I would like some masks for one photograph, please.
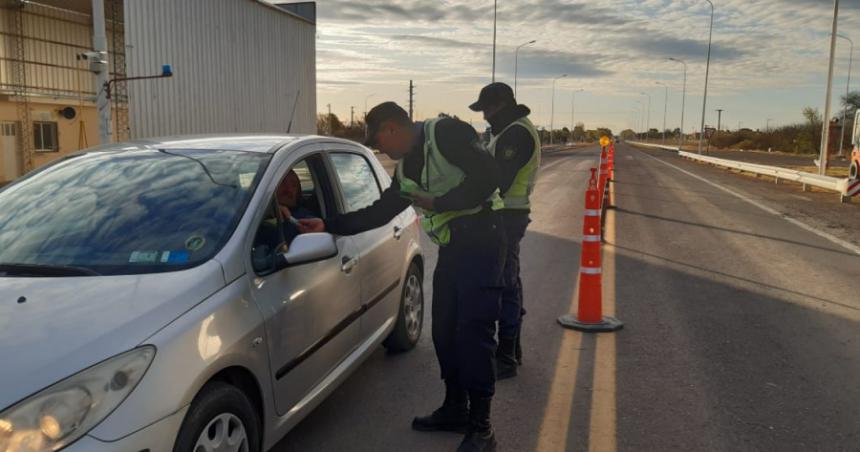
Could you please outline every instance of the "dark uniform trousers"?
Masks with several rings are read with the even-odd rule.
[[[440,248],[433,280],[432,335],[443,378],[447,383],[464,388],[474,395],[489,396],[494,395],[495,377],[496,323],[499,317],[503,284],[502,277],[506,252],[506,239],[501,215],[486,208],[483,212],[455,219],[451,223],[451,240],[449,244]]]
[[[505,232],[508,244],[503,275],[504,288],[502,294],[501,309],[499,323],[499,337],[515,339],[519,336],[522,316],[525,312],[523,308],[523,290],[520,275],[520,243],[530,222],[528,210],[507,210],[502,213]]]

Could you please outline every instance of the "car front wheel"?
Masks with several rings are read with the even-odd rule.
[[[403,286],[399,312],[395,328],[383,344],[390,352],[402,352],[410,350],[416,345],[420,337],[423,326],[424,304],[422,277],[421,271],[417,264],[413,262],[410,266]]]
[[[206,385],[191,404],[182,426],[174,448],[174,452],[260,452],[260,422],[251,402],[243,392],[234,386],[216,381]]]

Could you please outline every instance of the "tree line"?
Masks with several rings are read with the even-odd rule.
[[[817,153],[820,149],[823,120],[821,112],[815,107],[806,107],[801,111],[803,120],[795,123],[762,130],[762,129],[741,128],[737,130],[718,130],[709,139],[711,147],[750,150],[770,150],[794,153]],[[860,106],[860,91],[855,91],[841,97],[842,107],[846,109],[845,118],[844,134],[842,138],[843,150],[847,151],[853,149],[852,136],[854,125],[854,117]],[[842,130],[842,109],[830,122],[830,147],[832,151],[838,151],[840,142],[840,134]],[[647,132],[641,133],[628,129],[621,132],[621,137],[626,140],[645,139],[653,141],[662,139],[663,131],[653,128]],[[676,143],[680,136],[680,129],[666,130],[666,137],[669,144]],[[699,134],[686,135],[687,139],[698,140]]]
[[[356,120],[352,122],[343,122],[335,113],[329,114],[319,114],[317,118],[317,131],[319,135],[339,137],[359,142],[363,141],[365,130],[365,124],[363,120]],[[588,130],[583,123],[577,123],[572,132],[566,127],[552,131],[552,140],[550,140],[550,131],[544,128],[537,128],[542,143],[550,143],[587,142],[592,143],[598,141],[601,136],[613,136],[612,130],[604,127]],[[441,112],[440,116],[458,118]],[[481,134],[486,132],[477,131]]]

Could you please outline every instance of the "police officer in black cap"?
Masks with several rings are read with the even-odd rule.
[[[508,244],[504,275],[505,288],[503,292],[498,334],[499,342],[497,353],[497,379],[505,379],[517,376],[517,367],[522,361],[520,338],[522,317],[525,312],[523,308],[523,290],[520,275],[520,243],[530,222],[530,197],[535,185],[540,164],[541,144],[537,130],[528,118],[530,111],[528,107],[518,104],[509,85],[502,83],[492,83],[481,90],[478,101],[469,106],[474,111],[481,111],[491,127],[491,136],[488,148],[498,164],[500,176],[500,188],[505,207],[502,211]]]
[[[412,204],[421,213],[423,229],[439,247],[438,261],[433,277],[432,336],[446,389],[443,405],[428,416],[414,418],[412,425],[414,429],[422,431],[454,431],[467,433],[457,452],[477,452],[496,451],[496,441],[490,421],[491,402],[495,389],[494,355],[496,349],[495,330],[500,308],[506,240],[499,211],[502,206],[494,160],[482,146],[474,129],[462,121],[447,117],[413,123],[404,110],[391,101],[375,106],[368,114],[366,146],[374,147],[398,162],[394,180],[378,201],[366,208],[331,218],[299,220],[301,232],[327,231],[335,234],[352,235],[384,225]]]

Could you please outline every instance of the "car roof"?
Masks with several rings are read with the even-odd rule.
[[[337,138],[312,135],[244,134],[209,134],[207,135],[191,135],[149,138],[116,143],[107,144],[85,150],[85,152],[143,149],[205,149],[273,153],[285,147],[308,142],[331,142],[345,144],[360,145],[354,142]]]

